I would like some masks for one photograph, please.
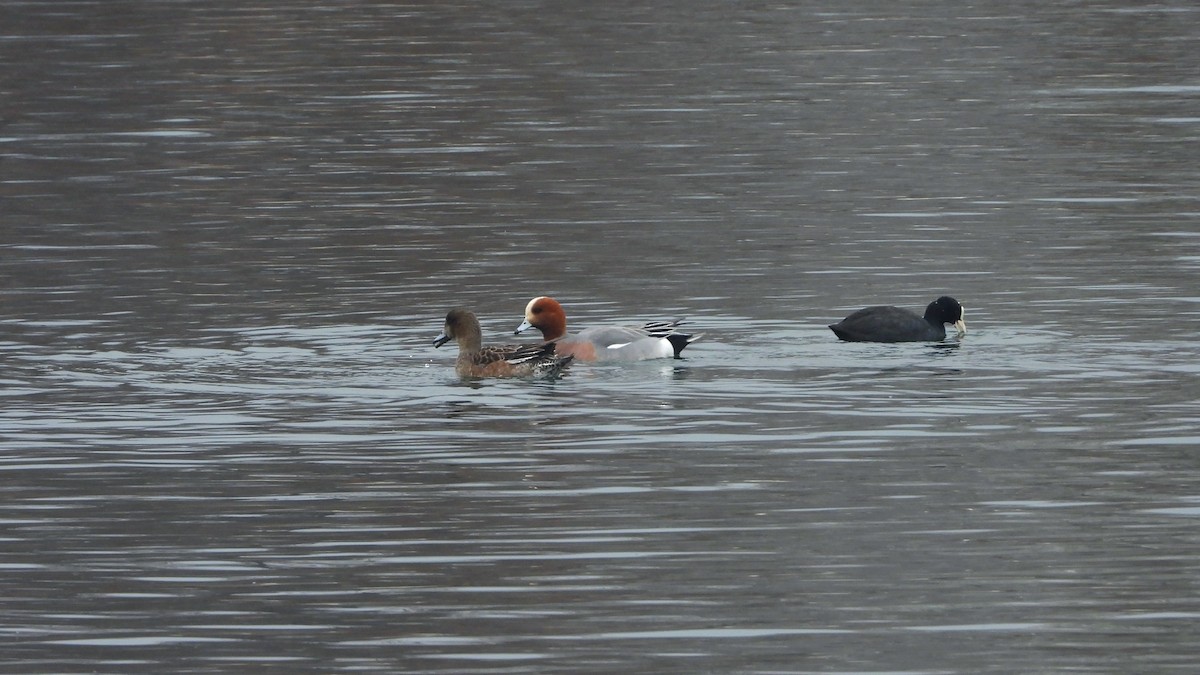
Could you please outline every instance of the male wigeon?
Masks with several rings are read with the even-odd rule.
[[[541,296],[531,300],[526,307],[524,320],[514,332],[520,333],[532,327],[541,331],[544,341],[548,344],[557,344],[558,354],[569,354],[582,361],[630,361],[672,357],[677,358],[686,346],[700,337],[675,331],[681,320],[649,322],[640,326],[607,326],[587,328],[574,335],[566,333],[566,316],[560,303],[549,297]]]
[[[923,317],[912,311],[891,306],[875,306],[856,311],[837,323],[828,326],[841,339],[847,341],[886,342],[941,341],[946,337],[945,324],[952,324],[960,336],[966,334],[965,310],[954,297],[942,296],[928,305]]]
[[[433,342],[435,349],[453,338],[457,341],[459,352],[456,362],[456,371],[460,377],[468,378],[483,377],[548,377],[558,375],[573,360],[573,356],[556,354],[555,344],[529,345],[482,346],[482,332],[478,320],[471,311],[461,308],[450,310],[446,317],[443,332]]]

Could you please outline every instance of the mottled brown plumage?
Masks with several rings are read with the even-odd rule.
[[[435,339],[434,346],[439,347],[453,338],[459,346],[459,354],[456,360],[456,372],[463,378],[486,377],[550,377],[559,375],[574,357],[555,354],[555,344],[525,345],[483,346],[481,327],[475,315],[467,309],[457,308],[447,314],[442,334]]]

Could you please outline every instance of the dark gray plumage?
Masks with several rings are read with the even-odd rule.
[[[891,306],[873,306],[852,313],[840,322],[828,326],[841,339],[847,341],[884,342],[941,341],[946,337],[945,324],[953,324],[960,335],[966,333],[966,326],[963,318],[964,310],[957,300],[948,296],[942,296],[928,305],[923,317],[911,311]]]

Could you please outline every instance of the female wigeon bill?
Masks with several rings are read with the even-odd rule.
[[[959,336],[966,334],[965,311],[958,301],[948,296],[942,296],[928,305],[923,317],[912,311],[891,306],[875,306],[856,311],[837,323],[828,326],[840,339],[847,341],[880,342],[940,341],[946,338],[945,324],[953,325]]]
[[[481,327],[475,315],[469,310],[458,308],[447,313],[442,333],[433,342],[434,348],[439,347],[452,339],[457,341],[459,352],[456,362],[456,371],[459,376],[465,378],[496,377],[555,377],[574,360],[572,356],[557,354],[555,344],[527,345],[483,346]]]
[[[678,332],[676,328],[682,320],[649,322],[639,326],[606,326],[587,328],[576,334],[568,334],[566,330],[566,316],[561,304],[552,298],[542,296],[531,299],[526,308],[524,321],[514,331],[518,334],[530,328],[538,328],[546,344],[557,344],[558,354],[571,355],[582,361],[632,361],[662,358],[680,358],[680,354],[687,345],[701,337]]]

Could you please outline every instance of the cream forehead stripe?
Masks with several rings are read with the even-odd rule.
[[[527,320],[531,320],[533,315],[532,310],[534,305],[540,300],[544,299],[545,296],[540,296],[532,299],[527,305],[525,311],[525,316]]]

